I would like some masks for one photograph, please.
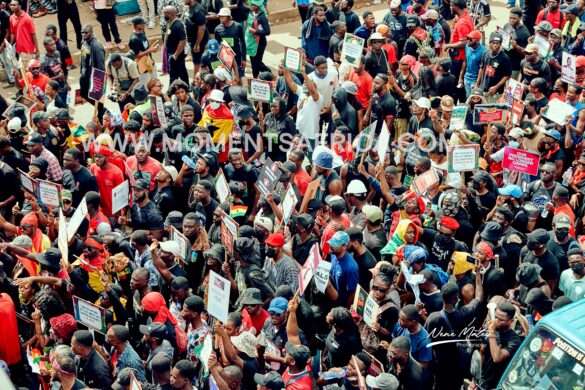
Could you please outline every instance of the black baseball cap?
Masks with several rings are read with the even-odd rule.
[[[139,328],[140,333],[144,335],[161,339],[165,338],[167,334],[166,328],[165,324],[154,322],[149,325],[140,325]]]

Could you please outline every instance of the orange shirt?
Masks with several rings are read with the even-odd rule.
[[[373,79],[371,75],[364,70],[360,76],[352,67],[347,80],[354,82],[357,86],[357,90],[356,99],[365,110],[368,107],[369,101],[372,95],[372,89]]]
[[[122,171],[116,166],[108,162],[103,168],[98,167],[95,163],[90,166],[90,171],[96,178],[97,183],[100,195],[100,200],[102,212],[108,217],[112,216],[112,190],[124,181],[124,177]]]

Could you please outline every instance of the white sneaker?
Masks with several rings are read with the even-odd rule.
[[[154,29],[155,25],[155,22],[151,21],[149,22],[148,23],[147,28],[150,29]]]

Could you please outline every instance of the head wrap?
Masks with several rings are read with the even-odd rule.
[[[164,297],[160,293],[156,292],[150,292],[143,297],[141,302],[143,309],[147,312],[152,313],[156,313],[156,315],[152,322],[163,323],[170,322],[174,327],[177,323],[177,320],[175,318],[170,312],[166,304]]]
[[[49,319],[49,323],[55,334],[58,338],[65,340],[69,340],[74,332],[77,330],[77,324],[75,319],[70,313],[66,313]]]

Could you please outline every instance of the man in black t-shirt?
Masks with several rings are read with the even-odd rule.
[[[232,20],[229,8],[222,8],[219,13],[220,23],[215,29],[215,37],[220,43],[225,42],[231,47],[235,54],[235,60],[238,65],[240,75],[243,75],[246,65],[246,47],[244,35],[244,30],[241,24]]]
[[[522,10],[518,8],[512,8],[510,11],[509,22],[503,28],[504,32],[510,35],[510,42],[509,47],[503,47],[510,60],[512,68],[512,77],[516,78],[520,70],[520,63],[524,56],[524,49],[528,43],[528,39],[531,34],[527,27],[521,22],[522,14]]]
[[[186,0],[185,3],[189,8],[185,20],[185,26],[188,33],[187,38],[189,43],[194,69],[194,74],[196,74],[199,70],[201,62],[201,58],[209,37],[206,27],[206,12],[198,0]]]
[[[510,360],[520,345],[522,340],[521,338],[512,328],[516,311],[515,307],[510,302],[505,302],[498,305],[495,314],[495,319],[488,321],[488,334],[487,338],[488,342],[482,349],[483,354],[481,374],[481,388],[490,389],[495,388]]]
[[[177,9],[173,6],[166,6],[163,10],[165,20],[167,21],[167,31],[169,31],[165,41],[165,45],[167,53],[169,65],[169,82],[171,85],[173,81],[180,78],[188,84],[189,84],[188,74],[185,64],[186,55],[185,54],[186,36],[185,27],[182,21],[177,18]]]
[[[490,38],[489,46],[490,50],[485,52],[482,58],[476,86],[484,90],[486,96],[493,96],[495,101],[495,95],[502,93],[505,85],[511,74],[510,61],[509,57],[501,50],[502,40],[502,36],[497,33],[493,33]]]
[[[83,156],[82,152],[76,148],[70,148],[64,153],[63,160],[63,185],[72,192],[73,207],[77,207],[86,193],[90,191],[99,192],[95,176],[92,175],[88,168],[81,165],[81,163]]]

